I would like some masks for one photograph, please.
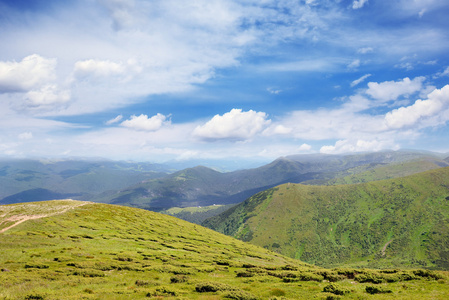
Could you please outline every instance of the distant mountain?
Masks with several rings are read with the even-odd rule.
[[[426,299],[447,299],[449,289],[447,272],[418,269],[409,270],[405,269],[377,270],[346,268],[326,269],[301,262],[215,232],[206,228],[165,215],[134,208],[77,201],[59,200],[0,206],[0,298],[5,299],[238,299],[244,300],[275,299],[340,299],[342,295],[349,299],[359,299],[378,298],[374,294],[380,294],[381,299]]]
[[[0,204],[46,200],[74,197],[78,199],[87,200],[96,195],[112,189],[119,189],[142,181],[167,175],[169,170],[162,165],[154,164],[110,161],[66,160],[53,161],[35,160],[1,160],[0,165]]]
[[[215,217],[206,220],[203,225],[223,233],[307,262],[327,266],[350,265],[376,267],[414,267],[418,266],[430,268],[449,269],[449,166],[405,177],[364,183],[333,186],[312,186],[288,183],[256,194],[242,203]]]
[[[158,211],[176,207],[208,206],[215,204],[225,205],[239,203],[256,193],[277,185],[288,182],[297,183],[305,182],[312,184],[332,184],[331,180],[344,177],[350,174],[357,174],[372,170],[389,165],[395,165],[395,172],[379,172],[373,179],[382,179],[391,176],[398,177],[422,171],[448,166],[449,164],[434,154],[408,151],[388,151],[384,152],[344,155],[326,155],[320,154],[291,156],[279,158],[267,165],[257,168],[223,173],[201,166],[187,169],[171,174],[163,178],[153,179],[123,189],[116,193],[105,193],[91,200],[95,201],[114,204],[128,205]],[[413,168],[409,170],[406,163],[414,162]]]

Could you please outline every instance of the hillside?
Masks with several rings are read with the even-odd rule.
[[[150,179],[165,176],[168,171],[164,166],[155,164],[97,160],[61,160],[57,161],[33,160],[0,160],[0,204],[6,204],[57,199],[69,197],[84,200],[89,200],[94,196],[109,190],[116,190]]]
[[[348,299],[360,299],[376,293],[384,299],[408,299],[412,297],[425,298],[431,295],[433,299],[446,299],[449,294],[448,273],[420,269],[383,271],[347,269],[342,268],[329,270],[305,264],[256,246],[250,245],[207,229],[169,216],[133,208],[68,200],[62,200],[0,206],[0,294],[1,299],[145,299],[149,298],[190,299],[334,299],[342,295]]]
[[[198,167],[186,169],[169,175],[163,178],[153,179],[131,186],[114,193],[106,193],[91,200],[92,201],[115,204],[126,205],[158,211],[164,210],[174,207],[187,207],[234,204],[239,203],[258,192],[262,191],[280,184],[289,182],[298,183],[304,182],[314,184],[322,184],[334,179],[374,170],[378,168],[394,165],[395,171],[389,173],[385,171],[377,173],[376,179],[382,179],[391,176],[398,177],[422,171],[448,166],[449,164],[434,154],[408,151],[390,151],[386,152],[344,155],[299,155],[280,158],[267,165],[258,168],[224,173],[218,172],[206,167]],[[415,162],[409,169],[408,162]]]
[[[331,186],[310,186],[298,184],[285,184],[257,194],[242,203],[219,215],[205,221],[204,225],[215,230],[304,261],[324,266],[347,265],[374,267],[412,267],[416,266],[443,269],[449,269],[449,168],[445,167],[401,178],[358,184]]]

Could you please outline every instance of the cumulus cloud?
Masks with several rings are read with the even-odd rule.
[[[417,77],[411,80],[407,77],[402,80],[396,81],[386,81],[381,83],[373,82],[368,82],[368,89],[366,93],[376,100],[383,102],[387,102],[393,100],[397,100],[401,96],[407,97],[419,91],[423,88],[423,83],[426,77]]]
[[[41,87],[40,89],[27,92],[25,96],[26,104],[32,107],[40,107],[58,104],[62,104],[68,102],[70,99],[70,90],[59,90],[57,86],[58,85],[50,84]]]
[[[193,135],[205,140],[218,140],[222,139],[237,140],[246,140],[251,138],[262,131],[270,124],[271,120],[267,120],[267,114],[263,112],[258,112],[251,110],[245,112],[240,109],[232,109],[231,111],[222,115],[216,115],[209,121],[203,125],[196,127],[193,132]]]
[[[351,87],[353,87],[359,84],[369,77],[371,76],[371,74],[368,74],[364,75],[361,77],[351,82]]]
[[[56,59],[48,59],[36,54],[34,54],[23,58],[20,62],[12,61],[0,61],[0,92],[24,92],[35,89],[52,81],[56,78],[55,70],[56,64]]]
[[[158,114],[153,116],[149,118],[147,115],[141,114],[140,116],[136,116],[134,115],[128,120],[123,121],[120,125],[124,127],[137,130],[148,131],[155,131],[161,128],[164,123],[168,123],[166,121],[167,117],[165,115],[158,113]]]
[[[359,9],[363,7],[367,2],[368,4],[368,0],[354,0],[352,6],[353,9]]]
[[[312,148],[312,146],[308,144],[305,143],[301,145],[298,149],[298,151],[302,152],[305,151],[310,151]]]
[[[419,121],[429,126],[435,126],[446,123],[449,119],[449,84],[440,89],[436,89],[428,95],[428,99],[424,100],[419,99],[412,105],[405,107],[401,107],[390,112],[385,115],[385,122],[389,128],[396,129],[416,125]]]

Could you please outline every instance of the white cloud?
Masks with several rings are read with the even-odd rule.
[[[390,112],[385,115],[385,121],[388,127],[394,129],[399,129],[405,127],[415,126],[419,121],[427,126],[435,126],[446,123],[449,119],[449,85],[447,85],[441,89],[436,89],[428,95],[428,99],[424,100],[418,99],[414,104],[407,107],[401,107]]]
[[[437,78],[445,76],[449,76],[449,65],[448,68],[447,66],[443,72],[439,72],[434,75],[434,76],[432,77]]]
[[[105,122],[106,125],[111,125],[120,121],[124,118],[123,117],[122,115],[120,115],[116,116],[116,117]]]
[[[306,151],[310,151],[312,148],[312,146],[308,144],[305,143],[301,145],[298,149],[298,151],[302,152]]]
[[[278,124],[276,125],[274,125],[270,126],[263,131],[263,134],[267,136],[274,135],[284,135],[288,134],[292,132],[292,128],[285,127],[284,125]]]
[[[56,59],[48,59],[35,54],[23,58],[21,62],[9,61],[0,61],[0,92],[25,92],[32,89],[38,88],[54,80],[56,75],[55,73]]]
[[[383,102],[387,102],[393,100],[397,100],[401,96],[407,97],[419,91],[423,88],[423,82],[425,81],[425,77],[417,77],[411,80],[407,77],[402,80],[396,81],[386,81],[381,83],[371,82],[368,83],[368,89],[366,93],[376,100]]]
[[[351,82],[350,86],[353,87],[359,84],[372,75],[370,74],[366,74],[361,77]]]
[[[320,148],[320,153],[331,154],[345,153],[352,152],[370,152],[374,151],[374,152],[386,149],[398,150],[398,146],[393,141],[389,140],[380,140],[376,139],[370,140],[359,139],[355,140],[351,140],[345,139],[347,140],[338,140],[334,145],[330,145],[324,146]]]
[[[361,63],[362,62],[358,59],[353,60],[350,64],[349,63],[347,67],[350,69],[355,69],[359,67]]]
[[[59,90],[57,86],[50,84],[51,85],[46,85],[37,90],[32,90],[26,93],[25,98],[27,106],[28,105],[31,107],[42,107],[51,105],[67,103],[70,99],[70,90]]]
[[[373,52],[373,48],[371,47],[361,47],[363,48],[359,48],[357,51],[357,53],[364,54],[370,53]]]
[[[212,119],[202,126],[197,126],[193,132],[193,135],[205,140],[217,140],[221,139],[240,140],[246,140],[261,132],[270,124],[271,120],[267,120],[267,115],[263,112],[258,112],[251,110],[245,112],[240,109],[232,109],[231,111],[222,115],[215,115]]]
[[[166,116],[159,113],[158,114],[149,118],[148,117],[147,115],[141,114],[140,116],[136,116],[134,115],[128,120],[123,121],[120,125],[131,129],[146,131],[155,131],[161,128],[164,123],[168,123],[166,121],[167,117]]]
[[[282,91],[283,90],[272,88],[273,87],[269,87],[268,89],[267,87],[267,91],[271,94],[275,94],[276,95],[281,93]]]
[[[121,74],[125,72],[126,68],[122,63],[118,63],[107,60],[100,60],[88,59],[90,60],[77,61],[74,66],[74,72],[76,77],[83,77],[90,76],[103,77]]]
[[[368,0],[354,0],[352,6],[353,9],[359,9],[363,7],[367,2],[368,4]]]

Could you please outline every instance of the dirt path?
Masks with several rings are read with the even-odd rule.
[[[388,245],[394,240],[392,239],[389,241],[383,246],[382,251],[382,256],[385,256],[386,252],[386,247],[387,249]]]
[[[80,202],[75,205],[71,206],[70,206],[58,211],[46,214],[32,215],[13,215],[5,219],[0,222],[0,225],[7,222],[16,222],[11,225],[0,230],[0,233],[6,232],[8,230],[26,221],[36,219],[47,217],[67,212],[67,211],[84,205],[94,203],[92,202]],[[6,216],[6,214],[5,214],[0,217],[2,217]]]

